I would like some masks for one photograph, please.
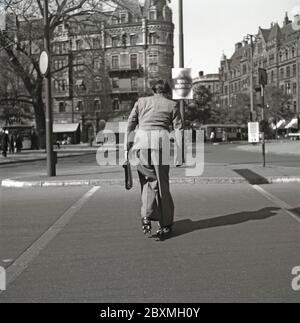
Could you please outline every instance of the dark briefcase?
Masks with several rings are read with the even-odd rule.
[[[128,159],[124,164],[123,166],[125,174],[125,186],[126,190],[131,190],[133,187],[133,183],[132,172],[131,165]]]

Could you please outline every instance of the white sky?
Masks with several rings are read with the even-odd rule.
[[[281,27],[286,11],[290,14],[290,20],[298,11],[300,14],[300,0],[183,0],[184,13],[185,53],[185,67],[189,67],[193,69],[193,74],[196,76],[201,69],[206,73],[217,73],[223,51],[229,57],[233,54],[235,43],[242,41],[244,36],[249,33],[253,34],[257,33],[259,25],[263,28],[269,28],[271,22],[278,22]],[[178,0],[172,0],[171,6],[173,10],[174,18],[174,22],[177,29],[178,21]],[[176,28],[175,33],[175,67],[178,67],[178,31]]]

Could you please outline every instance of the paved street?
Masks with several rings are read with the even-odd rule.
[[[132,191],[126,192],[122,186],[100,185],[96,187],[88,186],[45,188],[0,188],[1,225],[0,230],[0,266],[6,268],[8,289],[0,294],[0,302],[203,302],[300,302],[300,293],[292,290],[292,269],[300,264],[300,183],[258,185],[265,176],[299,176],[299,155],[268,154],[268,168],[262,169],[260,153],[240,149],[235,145],[205,145],[205,168],[203,176],[211,179],[243,175],[250,183],[230,185],[224,184],[194,185],[188,184],[172,185],[176,208],[176,221],[172,237],[162,242],[145,238],[141,232],[139,217],[139,188],[137,184]],[[119,167],[99,167],[96,163],[94,154],[59,159],[58,180],[88,178],[123,179],[123,170]],[[1,165],[1,179],[10,178],[26,180],[45,177],[45,161],[38,161],[30,163]],[[184,170],[172,169],[172,177],[182,176]]]
[[[244,166],[261,167],[262,163],[262,158],[259,146],[254,152],[244,150],[239,150],[239,145],[231,144],[233,145],[221,145],[217,146],[211,145],[205,145],[205,160],[204,177],[228,176],[236,176],[233,170],[238,166]],[[59,159],[57,167],[57,175],[67,180],[72,178],[79,179],[93,178],[108,179],[118,179],[123,176],[122,168],[118,166],[116,167],[99,167],[96,160],[96,151],[90,152],[83,156],[78,156],[67,158]],[[45,178],[46,170],[46,161],[37,161],[29,163],[4,165],[0,165],[0,180],[7,179],[29,179],[38,180]],[[286,154],[279,154],[271,153],[267,155],[267,170],[275,166],[277,176],[296,175],[300,174],[299,168],[300,162],[300,155],[297,154],[289,155],[287,159]],[[300,144],[291,144],[287,143],[286,145],[292,151],[298,151],[300,148]],[[184,170],[173,169],[172,173],[175,177],[183,175]],[[120,152],[121,158],[124,154]]]
[[[1,189],[0,266],[6,267],[9,281],[8,290],[0,295],[0,302],[228,302],[299,302],[300,294],[291,290],[292,268],[300,264],[300,223],[299,184],[263,185],[263,191],[284,202],[285,210],[265,196],[254,187],[246,185],[174,185],[173,190],[176,206],[176,222],[173,237],[163,242],[144,238],[140,230],[138,216],[140,202],[138,188],[128,193],[120,187],[100,188],[87,195],[91,188]]]

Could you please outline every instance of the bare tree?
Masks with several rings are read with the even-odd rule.
[[[45,116],[43,100],[43,77],[40,72],[38,62],[39,54],[43,48],[43,38],[44,32],[43,28],[44,0],[0,0],[1,4],[6,10],[6,30],[0,30],[0,51],[5,53],[2,57],[12,70],[20,79],[24,86],[24,92],[21,99],[31,103],[34,110],[37,129],[42,137],[45,132]],[[80,19],[80,26],[98,24],[106,15],[103,9],[103,5],[110,6],[121,5],[125,7],[123,1],[91,0],[49,0],[49,19],[50,39],[54,39],[56,35],[56,31],[59,26],[63,24],[76,23]],[[69,66],[63,66],[60,69],[61,71]]]

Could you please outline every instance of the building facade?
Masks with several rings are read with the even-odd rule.
[[[230,59],[223,55],[221,61],[220,71],[221,91],[220,102],[223,107],[229,108],[234,106],[237,95],[241,93],[250,94],[251,77],[253,77],[253,90],[255,93],[255,88],[259,87],[258,70],[260,68],[266,69],[268,74],[268,85],[272,85],[282,89],[287,94],[291,96],[289,106],[294,115],[299,117],[300,93],[299,89],[300,61],[300,44],[299,39],[300,33],[299,28],[294,28],[294,23],[290,20],[286,14],[282,27],[277,23],[272,23],[269,29],[259,28],[258,34],[252,38],[252,42],[248,41],[240,42],[236,44],[234,53]]]
[[[220,93],[221,89],[220,75],[218,74],[206,74],[206,76],[203,71],[199,72],[199,76],[197,78],[193,79],[193,86],[195,87],[199,86],[203,86],[209,90],[212,95],[214,102],[219,103],[221,92]]]
[[[98,130],[99,120],[125,120],[138,97],[150,93],[152,80],[165,79],[171,83],[171,73],[174,57],[173,41],[174,35],[174,26],[172,20],[172,13],[167,0],[154,1],[148,0],[141,2],[137,0],[127,0],[123,6],[116,6],[113,10],[107,11],[92,22],[87,22],[83,18],[58,27],[52,44],[53,60],[52,64],[53,76],[53,115],[55,123],[81,123],[82,141],[88,141]]]

